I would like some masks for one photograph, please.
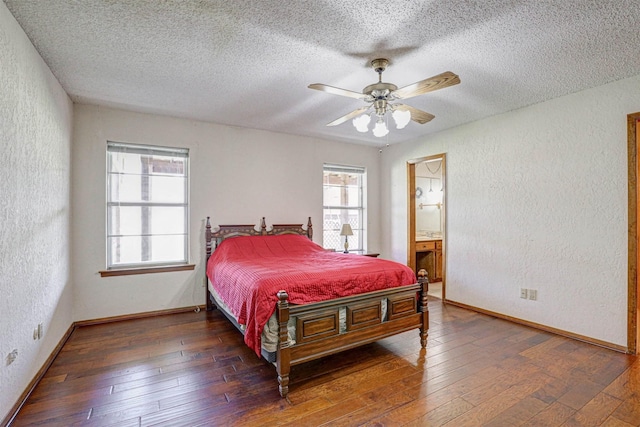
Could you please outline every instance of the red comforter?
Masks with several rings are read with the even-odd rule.
[[[265,324],[276,308],[278,290],[285,290],[289,296],[289,302],[293,304],[303,304],[416,283],[416,278],[410,268],[396,262],[351,254],[346,254],[327,251],[303,236],[296,235],[252,236],[230,238],[223,241],[212,254],[207,265],[207,274],[214,288],[228,305],[240,324],[246,325],[244,340],[260,356],[260,337]]]

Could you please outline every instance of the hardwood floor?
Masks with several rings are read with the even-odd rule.
[[[431,325],[427,351],[420,349],[418,331],[408,332],[361,348],[292,368],[289,401],[279,397],[275,369],[257,358],[243,343],[241,336],[218,311],[178,314],[77,328],[11,425],[94,426],[148,426],[281,425],[458,426],[640,426],[640,364],[637,358],[454,307],[433,299],[430,303]]]

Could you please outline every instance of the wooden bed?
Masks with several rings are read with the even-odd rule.
[[[280,395],[285,398],[288,394],[290,366],[299,364],[363,345],[410,330],[419,329],[421,347],[426,347],[429,318],[427,299],[428,282],[426,272],[421,271],[416,284],[408,285],[318,302],[298,305],[288,303],[289,296],[284,290],[277,293],[278,300],[276,309],[278,338],[273,363],[276,368]],[[207,216],[205,236],[206,244],[206,257],[208,261],[213,251],[224,239],[239,236],[257,236],[291,234],[305,235],[312,241],[313,231],[310,217],[306,229],[300,224],[275,224],[267,231],[266,220],[262,218],[260,229],[256,230],[254,225],[220,225],[214,232]],[[291,344],[288,338],[288,325],[290,318],[295,318],[295,344]],[[211,310],[218,306],[211,293],[207,285],[207,310]],[[340,309],[344,313],[346,308],[346,328],[340,327],[338,317]],[[386,300],[386,316],[381,314],[381,300]],[[221,310],[234,324],[238,325],[225,310]]]

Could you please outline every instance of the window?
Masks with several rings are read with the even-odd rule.
[[[119,269],[187,264],[188,258],[188,149],[171,148],[108,142],[107,147],[107,269]]]
[[[365,208],[363,187],[366,176],[365,168],[324,164],[323,170],[323,246],[328,249],[344,250],[344,236],[339,236],[343,224],[348,223],[352,227],[353,235],[348,237],[349,252],[364,252],[365,246],[364,212]]]

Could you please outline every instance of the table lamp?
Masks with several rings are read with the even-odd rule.
[[[343,224],[342,227],[340,234],[341,236],[345,236],[344,251],[344,253],[348,253],[348,236],[354,235],[351,227],[350,224]]]

